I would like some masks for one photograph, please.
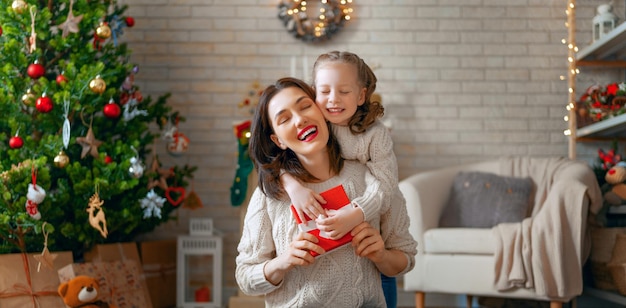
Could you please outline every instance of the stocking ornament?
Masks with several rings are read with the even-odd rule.
[[[235,134],[238,140],[238,157],[237,168],[233,184],[230,189],[231,191],[231,204],[234,206],[238,206],[242,204],[246,197],[248,182],[248,177],[253,168],[253,164],[248,152],[251,121],[248,120],[234,127]]]
[[[40,186],[36,184],[36,172],[33,165],[32,178],[32,183],[28,184],[27,200],[25,205],[27,213],[35,220],[41,220],[41,214],[38,209],[38,205],[45,199],[46,193],[44,189]]]

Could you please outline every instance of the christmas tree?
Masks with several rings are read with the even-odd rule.
[[[167,220],[184,199],[185,189],[196,168],[188,166],[162,166],[154,148],[161,142],[171,155],[181,155],[186,151],[189,141],[178,129],[178,123],[185,119],[166,105],[168,94],[154,100],[143,96],[134,82],[135,75],[140,76],[138,67],[129,62],[130,51],[119,38],[136,23],[131,16],[124,16],[127,6],[121,6],[112,0],[68,0],[54,1],[32,0],[0,0],[2,4],[0,11],[0,178],[0,253],[42,251],[45,245],[51,250],[70,250],[79,256],[97,243],[130,241],[139,234],[148,232]]]

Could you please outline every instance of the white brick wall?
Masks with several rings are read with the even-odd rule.
[[[236,105],[246,96],[254,80],[266,84],[290,73],[290,56],[298,56],[297,77],[301,77],[301,59],[306,56],[310,67],[319,53],[336,49],[356,52],[374,67],[379,80],[378,90],[386,107],[386,120],[393,125],[393,135],[401,178],[420,170],[508,155],[551,156],[567,156],[567,141],[562,132],[567,126],[563,119],[567,97],[567,83],[558,79],[567,69],[567,49],[560,41],[568,35],[564,26],[566,1],[524,0],[436,0],[402,1],[354,0],[354,19],[328,43],[313,45],[298,41],[288,34],[277,17],[277,0],[124,0],[130,7],[127,14],[136,18],[136,27],[125,30],[125,39],[134,53],[132,59],[141,66],[137,80],[145,94],[172,93],[170,103],[188,118],[179,128],[191,138],[191,149],[188,155],[177,158],[161,155],[164,162],[190,163],[199,166],[193,186],[204,202],[204,209],[193,211],[182,209],[177,212],[178,219],[155,232],[149,238],[171,237],[187,231],[187,218],[191,216],[209,216],[214,218],[216,228],[225,231],[225,285],[235,286],[233,274],[239,223],[239,208],[230,206],[229,191],[235,171],[237,145],[232,129],[233,123],[246,119]],[[578,24],[580,46],[586,45],[590,36],[590,21],[600,0],[579,0],[577,14],[583,20]],[[590,157],[596,152],[593,147],[580,149]]]

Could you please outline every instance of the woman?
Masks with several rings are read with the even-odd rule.
[[[385,301],[381,286],[380,273],[393,277],[412,269],[417,245],[408,232],[408,220],[405,207],[397,208],[386,207],[381,216],[360,224],[352,230],[353,238],[352,244],[341,247],[328,254],[317,244],[317,239],[311,234],[299,231],[290,210],[290,201],[279,181],[281,170],[285,170],[315,191],[320,192],[342,184],[350,199],[361,196],[369,184],[376,180],[369,172],[366,166],[354,161],[344,161],[340,156],[339,144],[330,132],[328,123],[314,101],[315,94],[311,88],[302,81],[291,78],[283,78],[265,90],[259,101],[253,122],[250,143],[250,154],[259,172],[259,185],[250,200],[238,249],[236,279],[243,292],[252,295],[265,294],[266,307],[385,307]],[[312,256],[311,251],[322,255],[317,258]]]

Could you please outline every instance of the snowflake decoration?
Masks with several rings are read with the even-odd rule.
[[[165,203],[166,199],[157,195],[152,188],[146,197],[140,200],[141,208],[144,209],[144,219],[152,217],[156,217],[161,218],[161,209]]]

